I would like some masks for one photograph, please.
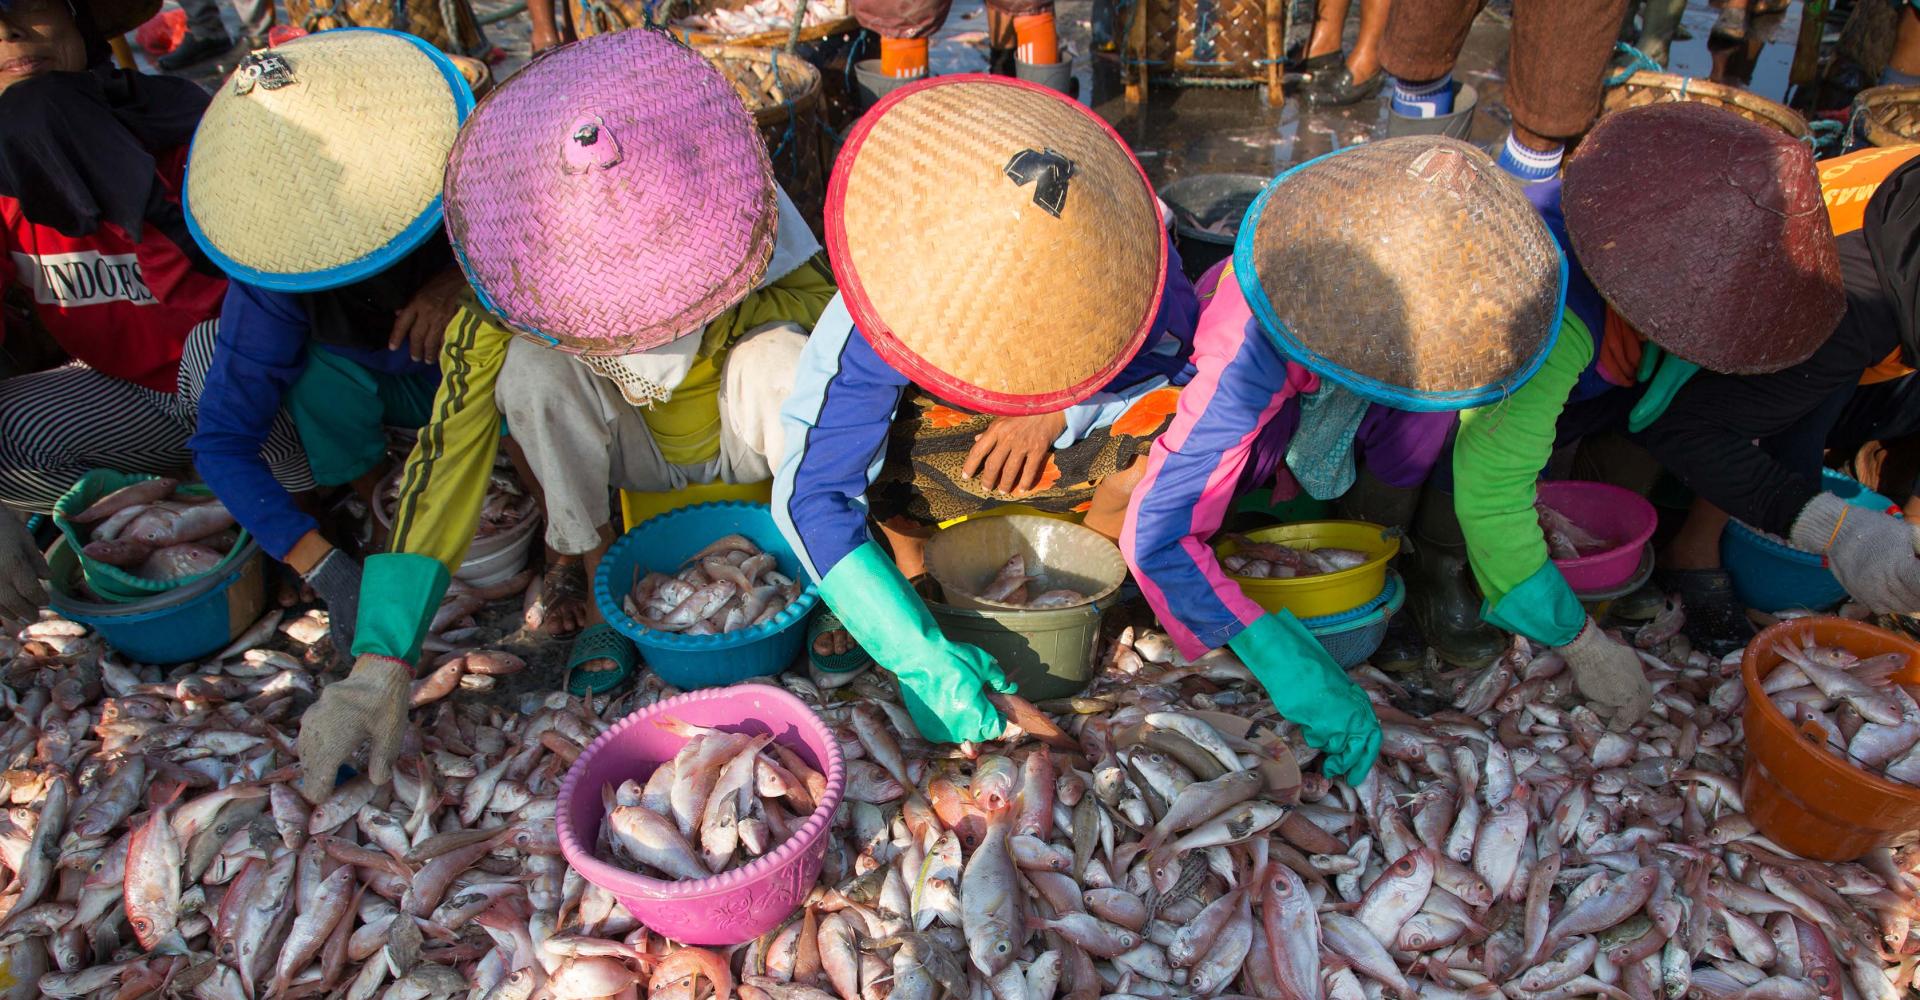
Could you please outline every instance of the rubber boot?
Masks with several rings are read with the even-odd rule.
[[[1452,493],[1428,485],[1414,521],[1414,550],[1409,562],[1407,607],[1426,640],[1444,661],[1455,666],[1478,668],[1491,662],[1507,648],[1508,641],[1500,631],[1485,623],[1480,616],[1481,599],[1471,581],[1465,542],[1455,511]]]
[[[989,47],[987,58],[987,72],[992,75],[1007,76],[1014,76],[1016,72],[1016,48]]]
[[[1015,74],[1018,79],[1035,83],[1062,94],[1072,97],[1078,95],[1071,62],[1065,60],[1063,52],[1063,60],[1052,64],[1036,64],[1015,60]]]
[[[1743,648],[1757,635],[1758,630],[1746,616],[1744,607],[1733,590],[1730,575],[1722,569],[1666,570],[1657,575],[1663,587],[1681,600],[1684,619],[1682,630],[1695,648],[1717,658]]]
[[[1403,136],[1440,135],[1465,140],[1471,129],[1477,102],[1477,93],[1471,84],[1456,82],[1453,111],[1445,115],[1431,118],[1410,117],[1393,112],[1389,103],[1389,118],[1386,129],[1386,137],[1391,138]]]
[[[859,105],[862,109],[870,108],[891,91],[915,82],[916,79],[889,77],[880,72],[880,59],[860,60],[855,66],[856,94]]]
[[[1366,521],[1405,533],[1411,526],[1420,497],[1419,488],[1395,488],[1362,469],[1351,488],[1334,502],[1335,512],[1340,519]],[[1369,659],[1373,665],[1387,671],[1402,672],[1415,670],[1424,659],[1426,644],[1406,614],[1392,616],[1381,645]],[[1405,574],[1407,558],[1403,557],[1395,563]]]

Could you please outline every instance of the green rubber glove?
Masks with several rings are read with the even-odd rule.
[[[937,742],[983,741],[1000,737],[1006,723],[983,693],[983,685],[1007,694],[1017,690],[992,658],[978,647],[949,641],[940,631],[920,597],[879,546],[870,541],[840,560],[819,583],[823,597],[856,641],[879,664],[894,673],[901,683],[903,701],[923,736]]]
[[[1647,389],[1629,413],[1629,430],[1636,433],[1643,430],[1664,413],[1677,393],[1692,376],[1700,370],[1700,366],[1670,353],[1663,352],[1649,341],[1645,346],[1639,380],[1647,383]],[[1652,377],[1650,381],[1647,376],[1650,371]]]
[[[1376,760],[1381,743],[1381,729],[1369,699],[1290,612],[1282,611],[1262,616],[1227,643],[1261,683],[1281,715],[1300,726],[1308,744],[1325,753],[1324,773],[1345,779],[1351,786],[1364,781]]]

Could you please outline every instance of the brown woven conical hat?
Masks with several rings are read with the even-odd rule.
[[[1779,131],[1707,105],[1681,101],[1634,108],[1603,117],[1565,165],[1563,205],[1570,242],[1578,262],[1619,315],[1660,347],[1710,370],[1736,375],[1779,371],[1803,361],[1827,340],[1846,308],[1836,247],[1810,149]]]
[[[1138,351],[1155,317],[1168,258],[1157,203],[1143,171],[1119,136],[1090,110],[1045,88],[1006,78],[964,74],[937,78],[893,92],[855,125],[835,165],[826,208],[827,244],[840,289],[861,332],[884,359],[920,386],[950,402],[999,415],[1050,412],[1083,400],[1110,380]]]
[[[1480,406],[1509,394],[1537,371],[1555,338],[1564,297],[1565,263],[1554,237],[1516,184],[1482,150],[1455,139],[1411,135],[1349,147],[1293,168],[1272,181],[1252,205],[1236,239],[1235,276],[1260,325],[1287,356],[1371,400],[1405,410],[1444,411]]]

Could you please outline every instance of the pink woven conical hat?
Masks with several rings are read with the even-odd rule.
[[[697,330],[745,297],[758,283],[773,252],[777,213],[771,167],[752,120],[726,78],[698,54],[651,30],[627,30],[563,46],[539,57],[480,103],[455,142],[446,175],[445,202],[448,231],[467,276],[486,307],[521,332],[567,352],[612,357],[646,350]]]

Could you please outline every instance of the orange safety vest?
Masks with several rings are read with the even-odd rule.
[[[1920,154],[1920,145],[1869,148],[1820,162],[1817,166],[1823,196],[1836,237],[1863,227],[1864,209],[1876,188],[1895,170]],[[1915,371],[1903,362],[1901,350],[1897,349],[1885,359],[1862,372],[1860,384],[1867,385],[1902,377]]]

